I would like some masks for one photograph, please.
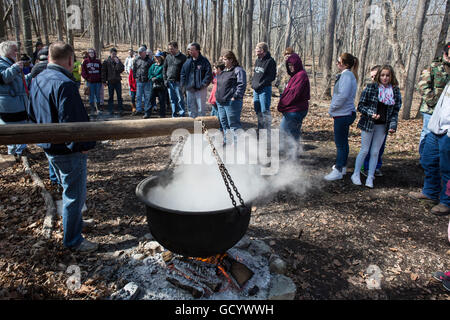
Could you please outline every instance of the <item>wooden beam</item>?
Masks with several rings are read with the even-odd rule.
[[[170,118],[156,119],[134,120],[124,120],[85,122],[60,123],[42,124],[0,125],[0,145],[11,144],[55,143],[90,141],[127,139],[147,137],[164,136],[171,135],[175,129],[185,129],[194,134],[194,126],[197,133],[201,133],[201,124],[200,120],[204,121],[208,129],[219,129],[219,122],[217,117],[199,117],[195,119],[189,118]]]

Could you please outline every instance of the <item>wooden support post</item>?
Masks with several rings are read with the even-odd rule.
[[[59,123],[44,124],[0,125],[0,145],[11,144],[55,143],[90,141],[127,139],[147,137],[164,136],[171,135],[177,129],[185,129],[192,133],[196,132],[201,133],[201,124],[200,120],[204,121],[208,129],[219,129],[219,122],[217,117],[200,117],[195,119],[189,118],[170,118],[158,119],[105,121],[87,122]]]

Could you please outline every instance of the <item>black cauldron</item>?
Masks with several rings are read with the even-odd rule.
[[[165,248],[173,252],[184,256],[195,257],[209,257],[218,254],[224,253],[230,248],[234,246],[244,235],[248,227],[251,213],[251,203],[246,203],[246,206],[238,206],[237,209],[233,207],[230,199],[230,208],[222,210],[198,212],[173,210],[161,207],[151,202],[147,196],[152,187],[156,187],[163,179],[163,177],[155,176],[150,176],[139,183],[136,188],[136,195],[146,206],[147,221],[152,235]]]

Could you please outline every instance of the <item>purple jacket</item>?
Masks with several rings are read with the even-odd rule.
[[[306,72],[303,67],[301,59],[298,55],[294,53],[288,58],[287,63],[290,63],[294,65],[294,72],[280,98],[278,106],[278,111],[283,113],[286,112],[291,112],[304,111],[308,110],[308,100],[310,100],[310,86],[309,79]]]

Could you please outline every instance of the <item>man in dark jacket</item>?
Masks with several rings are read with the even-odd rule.
[[[26,107],[32,122],[41,123],[89,122],[89,118],[84,106],[74,79],[72,75],[74,60],[74,50],[70,45],[58,40],[49,47],[49,63],[46,70],[40,73],[32,82],[30,90],[31,103]],[[82,209],[86,199],[87,164],[87,151],[95,147],[95,142],[68,142],[59,144],[47,143],[39,144],[43,149],[63,188],[63,215],[64,236],[63,241],[64,246],[80,252],[89,252],[97,249],[99,245],[83,238],[81,234],[83,225]]]
[[[209,60],[200,54],[200,45],[197,43],[192,43],[188,46],[190,54],[190,57],[183,65],[180,76],[180,85],[185,88],[187,97],[187,102],[189,110],[189,117],[205,116],[206,112],[206,104],[207,88],[212,80],[212,69]]]
[[[110,51],[110,56],[103,62],[102,69],[102,80],[103,84],[108,86],[108,93],[109,97],[108,102],[108,110],[110,115],[113,116],[113,111],[114,91],[116,91],[118,103],[119,114],[121,117],[123,110],[123,106],[121,82],[121,74],[124,70],[124,66],[117,56],[117,49],[113,48]]]
[[[146,48],[142,46],[138,50],[138,56],[134,59],[132,71],[133,71],[133,75],[136,80],[136,100],[137,98],[136,111],[131,115],[136,115],[143,114],[143,111],[147,112],[151,106],[150,105],[151,84],[148,78],[148,72],[150,67],[152,63],[150,59],[146,53]],[[144,95],[144,111],[142,108],[142,98]]]
[[[274,60],[271,56],[266,43],[262,42],[256,45],[255,52],[258,58],[256,59],[252,83],[252,88],[254,91],[253,98],[255,111],[257,115],[258,123],[258,131],[261,129],[267,129],[270,135],[271,121],[271,114],[270,109],[272,90],[272,83],[276,77],[276,64]]]
[[[38,63],[34,65],[31,71],[31,74],[32,78],[35,78],[36,76],[47,68],[48,60],[48,47],[43,47],[39,52],[37,55]]]
[[[186,112],[184,100],[180,85],[180,78],[181,70],[183,65],[186,61],[186,56],[179,51],[177,42],[172,41],[168,45],[168,49],[169,53],[165,60],[163,72],[163,76],[165,84],[168,89],[172,110],[172,117],[184,117]]]

